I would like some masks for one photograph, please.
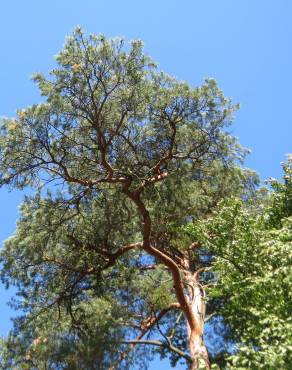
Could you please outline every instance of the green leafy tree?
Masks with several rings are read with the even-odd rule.
[[[138,362],[141,370],[156,353],[169,357],[172,365],[183,359],[191,370],[201,368],[210,369],[210,359],[204,340],[207,271],[212,264],[210,253],[190,235],[182,233],[184,225],[207,218],[220,201],[230,196],[249,197],[257,178],[253,173],[240,167],[245,152],[226,129],[236,108],[219,90],[214,80],[207,79],[201,87],[193,88],[157,70],[155,64],[144,54],[140,40],[127,45],[120,39],[108,40],[102,36],[85,36],[78,28],[57,57],[58,67],[51,72],[50,80],[38,73],[34,78],[44,98],[43,102],[18,112],[18,118],[3,119],[0,138],[0,183],[15,188],[33,187],[37,192],[24,200],[15,234],[6,241],[2,254],[2,281],[17,286],[19,299],[13,304],[23,312],[15,321],[13,330],[3,344],[1,359],[3,368],[22,369],[105,369],[126,368]]]
[[[271,179],[273,191],[269,197],[263,202],[246,203],[236,198],[224,200],[218,208],[208,220],[200,221],[186,227],[186,232],[191,234],[210,251],[213,257],[212,268],[214,285],[210,287],[208,294],[209,298],[222,301],[217,307],[217,315],[221,317],[229,328],[233,345],[233,355],[227,358],[226,369],[268,369],[273,370],[290,368],[292,359],[292,322],[291,318],[292,296],[292,277],[291,273],[292,251],[292,157],[289,157],[288,162],[283,165],[284,173],[283,183]]]

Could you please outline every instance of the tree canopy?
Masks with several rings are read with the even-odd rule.
[[[240,165],[247,151],[228,132],[236,107],[223,94],[212,79],[207,79],[198,89],[160,72],[154,62],[144,54],[142,43],[138,40],[126,45],[123,39],[107,39],[103,36],[85,35],[78,27],[57,57],[57,66],[47,78],[40,74],[33,76],[45,101],[19,111],[17,118],[3,119],[0,138],[0,184],[22,189],[28,186],[34,189],[34,193],[24,199],[16,231],[5,243],[1,256],[3,283],[17,286],[18,298],[12,303],[21,311],[8,338],[3,339],[0,363],[4,369],[126,369],[138,364],[142,370],[155,355],[168,356],[173,366],[182,359],[191,370],[219,366],[248,366],[245,361],[262,364],[272,358],[276,366],[287,366],[286,344],[280,349],[277,343],[281,340],[288,344],[288,336],[279,337],[280,326],[285,327],[287,302],[285,290],[288,286],[288,265],[283,266],[283,258],[288,252],[289,231],[291,206],[291,179],[284,184],[274,183],[275,193],[262,199],[255,190],[257,175]],[[231,343],[222,350],[213,350],[204,339],[210,330],[219,326],[223,330],[219,334]],[[272,320],[268,332],[261,332],[267,321]],[[290,167],[286,165],[286,176],[291,176]],[[271,289],[274,293],[266,300],[266,295]],[[232,351],[236,343],[239,351]],[[204,331],[205,321],[209,330]]]
[[[209,291],[210,298],[222,299],[224,303],[218,310],[224,321],[231,329],[231,340],[237,345],[230,359],[228,369],[288,369],[291,363],[291,324],[291,290],[292,278],[291,273],[292,251],[292,157],[283,165],[284,173],[283,183],[271,179],[272,192],[269,197],[259,203],[253,199],[253,205],[247,205],[242,200],[233,198],[223,201],[210,218],[186,226],[186,232],[191,234],[195,239],[200,241],[215,257],[212,267],[216,283]]]

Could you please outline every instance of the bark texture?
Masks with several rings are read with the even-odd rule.
[[[182,260],[176,260],[161,250],[156,248],[151,245],[151,217],[141,197],[144,186],[139,188],[134,191],[130,191],[130,182],[124,186],[123,191],[135,204],[141,217],[142,225],[143,244],[142,247],[145,251],[156,258],[168,268],[172,275],[176,296],[181,309],[186,317],[187,325],[187,329],[188,343],[191,360],[189,370],[203,369],[210,370],[210,365],[208,353],[203,340],[204,328],[205,306],[204,288],[199,284],[199,276],[198,272],[191,273],[189,262],[187,258]]]
[[[190,367],[190,370],[201,369],[210,369],[210,363],[207,349],[204,343],[203,337],[204,333],[204,325],[206,306],[204,289],[200,284],[198,280],[198,274],[195,273],[193,274],[189,271],[185,273],[185,278],[187,286],[188,293],[188,297],[190,304],[191,311],[196,324],[194,328],[187,322],[188,341],[189,349],[192,360]]]

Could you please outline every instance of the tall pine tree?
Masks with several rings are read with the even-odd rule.
[[[227,130],[236,107],[219,90],[214,80],[207,79],[201,87],[194,88],[159,71],[153,62],[145,55],[140,40],[126,45],[122,39],[107,39],[103,36],[85,36],[79,27],[67,41],[57,60],[58,65],[49,79],[40,74],[33,76],[45,100],[41,103],[21,110],[16,118],[3,120],[0,139],[0,183],[15,188],[33,187],[37,192],[23,201],[16,232],[5,244],[2,254],[2,280],[17,287],[19,300],[13,303],[22,311],[3,347],[1,360],[4,368],[21,369],[122,369],[138,362],[141,370],[156,353],[169,357],[173,366],[182,358],[191,370],[200,368],[211,369],[210,358],[204,339],[204,323],[206,319],[206,292],[213,256],[201,242],[193,237],[193,231],[184,232],[186,224],[207,219],[222,199],[232,196],[248,199],[256,179],[253,173],[239,166],[245,152]],[[215,315],[215,303],[210,301],[207,316]]]

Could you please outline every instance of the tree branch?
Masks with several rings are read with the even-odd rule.
[[[119,363],[125,359],[128,355],[131,350],[133,350],[136,344],[138,344],[134,342],[139,342],[152,327],[163,317],[171,310],[174,309],[178,309],[180,308],[180,304],[175,302],[171,304],[167,307],[161,310],[157,316],[152,316],[148,318],[143,320],[140,325],[140,328],[141,332],[132,343],[128,343],[130,344],[130,348],[120,354],[120,356]],[[117,367],[115,363],[109,370],[113,370]]]
[[[155,257],[168,267],[172,273],[176,295],[181,307],[185,313],[186,317],[191,329],[195,331],[199,331],[196,320],[193,313],[190,305],[185,295],[184,290],[184,285],[181,277],[180,270],[176,262],[170,257],[164,253],[160,250],[150,245],[151,224],[151,220],[149,212],[146,208],[144,202],[140,199],[140,194],[129,190],[131,183],[130,181],[125,184],[123,188],[123,192],[135,203],[142,218],[142,225],[143,243],[142,248],[151,255]]]
[[[171,344],[167,344],[157,340],[128,340],[126,341],[121,342],[123,343],[133,345],[141,344],[158,346],[171,350],[171,351],[176,353],[180,356],[184,358],[189,362],[193,361],[192,360],[192,358],[190,356]]]

